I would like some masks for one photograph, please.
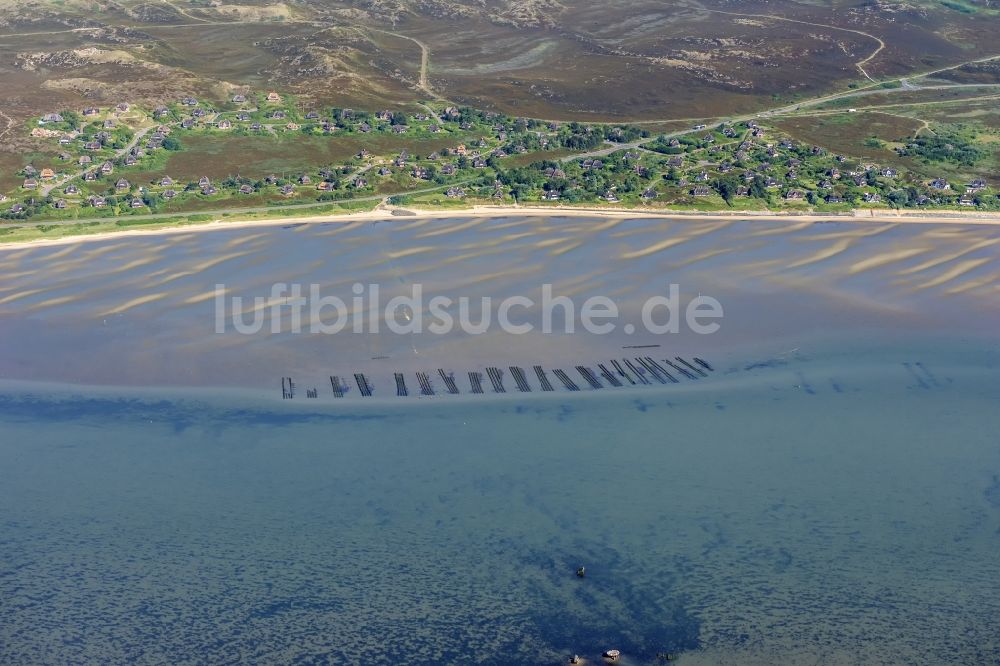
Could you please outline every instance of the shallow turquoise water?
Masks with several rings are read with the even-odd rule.
[[[658,652],[678,653],[681,663],[998,663],[1000,649],[1000,348],[991,342],[898,337],[891,342],[853,342],[757,365],[733,362],[707,381],[674,387],[565,394],[315,405],[268,402],[230,394],[207,399],[157,391],[125,398],[110,390],[55,392],[8,386],[0,399],[0,663],[561,663],[573,652],[598,662],[601,649],[619,648],[626,664],[654,663]]]
[[[649,664],[668,651],[685,664],[1000,663],[1000,355],[995,226],[605,220],[516,218],[230,229],[0,250],[0,664],[271,663],[562,663],[575,652],[598,664],[602,649],[620,648],[624,664]],[[431,293],[501,296],[528,293],[547,281],[568,295],[611,294],[633,319],[639,303],[671,283],[720,298],[727,315],[717,335],[325,336],[215,334],[212,289],[221,282],[247,297],[265,292],[275,280],[315,283],[344,294],[353,282],[382,284],[387,294],[420,283]],[[706,357],[718,372],[674,385],[544,394],[469,395],[465,371],[541,363],[551,371],[639,353]],[[413,371],[455,370],[463,395],[416,396]],[[376,398],[333,398],[328,377],[361,371],[377,384]],[[293,376],[301,390],[295,400],[278,399],[281,376]],[[411,396],[394,398],[392,372],[407,372]],[[658,343],[638,353],[625,345]]]

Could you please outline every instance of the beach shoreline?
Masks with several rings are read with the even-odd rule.
[[[305,217],[285,216],[255,219],[219,218],[204,222],[171,224],[151,229],[131,229],[7,242],[0,239],[0,251],[142,236],[279,226],[380,221],[480,217],[528,217],[533,216],[638,219],[671,219],[693,221],[722,221],[745,220],[798,223],[811,222],[844,222],[860,224],[951,224],[1000,226],[1000,212],[953,211],[941,212],[856,210],[849,214],[827,213],[783,213],[771,211],[725,211],[697,212],[667,209],[634,210],[628,209],[545,206],[503,206],[477,205],[465,208],[443,209],[424,209],[412,207],[381,207],[373,210],[350,213],[337,213]]]

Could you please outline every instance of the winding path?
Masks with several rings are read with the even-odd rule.
[[[771,15],[761,14],[748,14],[718,10],[709,9],[705,8],[706,12],[736,16],[740,17],[759,18],[788,22],[817,27],[821,27],[841,31],[848,32],[864,36],[877,42],[878,46],[872,53],[865,58],[855,63],[855,65],[858,69],[869,81],[876,82],[863,68],[885,48],[885,42],[880,38],[864,31],[825,24],[821,24],[807,21]]]
[[[177,6],[169,0],[165,0],[165,4],[169,6],[180,15],[184,16],[192,20],[207,23],[211,21],[198,17],[193,16],[183,9]]]
[[[830,101],[878,93],[890,94],[896,91],[926,90],[991,85],[987,84],[958,84],[943,86],[922,86],[911,83],[910,79],[926,77],[972,64],[988,62],[1000,59],[1000,54],[988,56],[880,82],[872,78],[864,68],[887,46],[882,39],[864,31],[765,14],[748,14],[703,8],[705,12],[741,17],[746,17],[788,22],[857,34],[877,42],[877,47],[865,58],[855,63],[856,68],[872,83],[852,90],[822,95],[790,104],[739,116],[708,118],[673,118],[653,120],[622,120],[618,122],[636,125],[676,122],[708,123],[729,122],[735,123],[760,117],[766,118],[796,114],[803,115],[822,115],[827,111],[800,112],[805,109]],[[416,38],[396,32],[368,26],[328,26],[352,28],[363,34],[367,31],[381,33],[412,42],[420,48],[420,61],[417,87],[436,101],[449,101],[434,90],[429,80],[430,52],[428,45]],[[596,149],[563,157],[562,162],[606,155],[624,149],[639,149],[650,140],[645,138],[638,141],[626,143],[608,143]],[[60,185],[82,176],[84,169],[41,187],[40,191],[44,196]],[[199,25],[229,23],[200,18],[188,14],[168,0],[167,4]],[[137,132],[130,144],[115,153],[115,157],[120,157],[137,144],[150,129],[146,128]],[[86,27],[56,31],[11,35],[20,36],[93,31],[101,28]],[[866,110],[930,104],[935,102],[923,102],[888,104],[877,106],[860,107]],[[15,121],[0,110],[0,118],[6,119],[6,127],[0,129],[0,139],[6,136],[15,125]],[[256,212],[275,209],[269,208],[232,208],[204,212]],[[176,217],[177,213],[129,216],[125,219],[152,219]],[[691,127],[662,134],[669,138],[700,131]],[[882,84],[900,82],[901,88],[882,89]],[[282,208],[306,208],[323,204],[297,204]],[[429,188],[405,193],[412,194],[433,191],[440,188]],[[346,200],[351,201],[377,200],[380,196]],[[926,121],[917,119],[925,124],[918,132],[925,130],[932,131]],[[65,224],[77,224],[84,220],[66,220]],[[159,27],[182,27],[186,24],[172,24]],[[994,99],[994,95],[969,99]],[[839,109],[828,113],[844,113]],[[939,103],[954,102],[959,100],[947,100]],[[93,218],[97,220],[106,220],[110,218]]]
[[[421,56],[419,72],[418,87],[435,99],[447,101],[435,92],[430,84],[428,75],[429,67],[430,49],[425,43],[415,38],[399,33],[377,28],[365,27],[360,29],[383,33],[413,42],[420,48]]]
[[[0,111],[0,117],[6,119],[6,125],[0,132],[0,139],[3,139],[11,130],[15,124],[15,120],[2,111]]]

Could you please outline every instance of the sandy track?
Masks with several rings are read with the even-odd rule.
[[[1,131],[0,129],[0,141],[10,132],[13,127],[15,123],[14,119],[9,116],[4,112],[0,111],[0,118],[5,119],[5,125]]]
[[[421,54],[421,58],[419,72],[418,87],[433,98],[448,101],[436,93],[430,85],[428,76],[430,51],[429,47],[423,42],[415,38],[399,33],[381,29],[369,27],[361,28],[361,29],[387,34],[402,39],[408,40],[414,43],[420,48]]]
[[[857,34],[876,41],[878,45],[874,51],[865,58],[855,63],[855,65],[862,74],[870,81],[877,82],[865,71],[864,66],[877,56],[885,47],[885,42],[878,37],[864,31],[826,24],[822,24],[772,15],[760,14],[748,14],[709,9],[705,8],[706,12],[743,17],[760,18],[795,23],[815,27],[822,27],[834,30]]]

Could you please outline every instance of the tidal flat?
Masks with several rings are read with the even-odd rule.
[[[450,370],[459,375],[493,365],[553,363],[586,365],[621,356],[625,348],[655,345],[653,355],[691,355],[735,363],[809,347],[824,338],[862,339],[868,334],[951,334],[991,339],[1000,318],[999,228],[987,225],[692,219],[514,215],[508,217],[406,218],[192,230],[47,245],[0,248],[0,320],[5,338],[0,370],[5,378],[101,385],[275,388],[280,377],[293,377],[300,386],[329,386],[329,376],[365,372],[391,382],[393,372]],[[415,286],[422,290],[425,308],[394,309],[392,318],[422,316],[427,325],[433,320],[426,304],[431,297],[469,298],[474,323],[489,313],[494,324],[483,334],[415,332],[399,335],[384,325],[375,333],[371,325],[395,296],[412,296]],[[640,313],[647,300],[668,295],[676,284],[682,307],[701,294],[717,299],[725,312],[718,333],[697,336],[683,325],[677,334],[650,335]],[[313,320],[307,307],[297,334],[285,292],[275,292],[275,284],[338,298],[348,305],[344,331],[334,334],[308,334]],[[601,335],[587,333],[578,322],[583,302],[596,295],[613,300],[619,312],[613,332]],[[553,294],[572,298],[577,323],[572,334],[553,308],[556,334],[542,334],[541,291],[547,283]],[[510,321],[533,326],[528,334],[509,335],[496,327],[497,303],[515,295],[530,298],[536,306],[513,308]],[[259,321],[261,332],[244,336],[234,324],[237,313],[244,322]],[[371,285],[378,286],[381,308],[370,306]],[[364,303],[354,306],[356,284],[364,290]],[[365,324],[361,334],[352,333],[357,320]]]
[[[605,649],[621,649],[623,664],[654,664],[666,652],[683,664],[997,662],[1000,600],[1000,344],[996,338],[1000,231],[989,226],[513,217],[506,218],[416,219],[224,229],[0,249],[0,332],[0,661],[14,663],[563,663],[575,653],[596,664]],[[577,300],[602,293],[620,305],[620,323],[637,322],[640,303],[678,283],[685,302],[701,293],[718,298],[726,312],[714,335],[588,334],[373,334],[215,333],[215,284],[247,297],[265,295],[278,282],[315,283],[348,299],[353,283],[382,284],[386,300],[421,284],[428,295],[533,296],[542,282]],[[705,357],[715,369],[697,380],[590,390],[471,395],[394,396],[391,373],[446,368],[460,372],[509,363],[570,367],[638,354]],[[331,395],[327,375],[366,372],[377,386],[374,398]],[[294,376],[303,393],[283,401],[277,379]],[[538,324],[541,314],[528,307],[519,318]],[[314,400],[302,395],[313,384],[325,390]]]

